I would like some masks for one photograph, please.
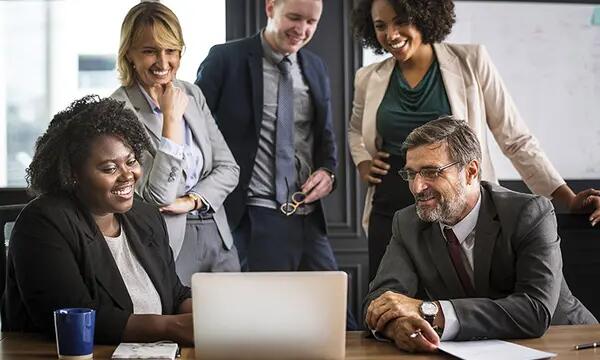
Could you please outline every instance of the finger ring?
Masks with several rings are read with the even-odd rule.
[[[420,335],[422,330],[421,329],[417,329],[417,330],[409,335],[410,339],[415,338]]]

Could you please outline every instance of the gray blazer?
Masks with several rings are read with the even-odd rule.
[[[539,337],[545,332],[549,325],[597,323],[596,319],[571,293],[563,277],[560,244],[554,210],[549,200],[539,196],[513,192],[500,186],[482,181],[481,187],[482,201],[476,229],[474,252],[474,280],[477,298],[466,298],[447,252],[445,240],[437,223],[425,223],[417,217],[414,204],[396,212],[393,222],[393,236],[363,305],[363,319],[370,302],[388,290],[419,299],[440,300],[451,300],[461,327],[456,340],[465,340],[485,338],[516,338]]]
[[[191,191],[201,195],[209,204],[214,213],[214,218],[225,246],[229,249],[234,245],[223,205],[225,199],[238,183],[239,168],[234,159],[206,104],[205,98],[197,86],[180,80],[175,80],[174,85],[184,90],[189,95],[190,100],[184,114],[184,118],[198,143],[204,157],[204,163],[199,180]],[[183,161],[158,150],[162,135],[162,122],[158,121],[138,85],[128,87],[121,87],[110,96],[113,98],[125,102],[127,107],[133,110],[145,127],[150,138],[151,148],[149,153],[144,154],[143,165],[144,172],[142,180],[137,183],[136,191],[146,201],[157,206],[163,206],[173,203],[175,199],[185,194],[185,180],[186,174],[183,168]],[[163,214],[167,225],[171,247],[176,259],[181,249],[185,234],[186,214],[175,215]]]

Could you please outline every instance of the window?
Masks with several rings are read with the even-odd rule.
[[[21,187],[26,185],[24,174],[33,154],[35,140],[46,128],[51,117],[75,99],[90,93],[108,96],[120,85],[115,67],[121,23],[126,13],[139,0],[63,0],[45,1],[41,0],[23,1],[0,1],[0,46],[3,50],[0,54],[0,97],[0,187]],[[163,0],[177,15],[182,26],[186,47],[178,74],[179,79],[193,82],[198,66],[207,54],[211,46],[225,41],[225,0],[198,1],[180,0]]]

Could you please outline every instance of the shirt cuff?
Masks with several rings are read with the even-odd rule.
[[[325,167],[321,167],[316,170],[323,170],[330,174],[330,175],[334,175],[335,177],[335,172],[332,170]]]
[[[453,340],[457,335],[460,329],[460,324],[457,318],[455,310],[452,303],[446,300],[447,301],[439,301],[444,316],[445,322],[444,327],[441,339],[443,341]]]
[[[184,149],[183,145],[178,144],[169,139],[165,137],[161,137],[161,141],[158,147],[158,151],[160,151],[174,157],[178,159],[183,159],[183,149]]]

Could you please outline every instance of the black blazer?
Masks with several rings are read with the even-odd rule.
[[[54,336],[53,310],[76,306],[96,309],[95,343],[119,343],[129,317],[133,312],[133,304],[111,253],[103,236],[86,208],[76,199],[67,195],[42,195],[28,204],[18,217],[12,232],[8,255],[6,291],[2,300],[2,331],[42,332]],[[148,274],[161,298],[163,314],[174,314],[184,299],[191,297],[190,289],[182,285],[177,276],[164,220],[156,208],[135,198],[132,209],[126,213],[118,215],[127,235],[128,241],[141,264]]]
[[[236,229],[244,213],[247,193],[257,150],[263,110],[263,69],[262,65],[263,51],[259,33],[254,36],[214,46],[198,69],[196,84],[200,87],[219,127],[240,168],[239,184],[225,201],[226,210],[231,230]],[[328,75],[323,61],[315,54],[302,48],[298,53],[298,61],[309,87],[314,107],[313,129],[314,133],[314,169],[325,168],[333,172],[336,170],[336,144],[333,130],[330,99],[331,95]]]

